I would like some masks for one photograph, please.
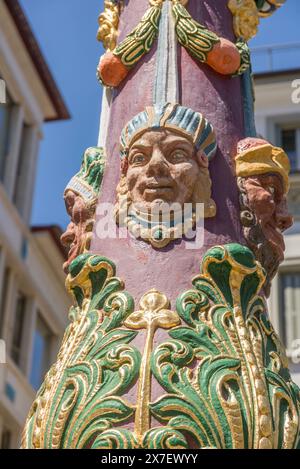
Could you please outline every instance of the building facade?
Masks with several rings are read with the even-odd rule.
[[[257,132],[275,145],[284,148],[289,157],[291,166],[290,189],[288,199],[290,211],[294,218],[294,225],[286,232],[285,241],[286,246],[285,259],[281,266],[278,274],[274,280],[269,301],[269,308],[273,324],[279,333],[286,347],[294,380],[299,386],[300,382],[300,254],[300,104],[297,98],[299,86],[300,68],[280,71],[269,71],[265,73],[260,73],[255,76],[256,112],[256,120]]]
[[[65,254],[59,243],[61,231],[58,227],[42,227],[30,228],[30,221],[39,143],[43,135],[42,129],[45,121],[61,120],[69,117],[68,112],[22,10],[17,1],[4,0],[0,2],[0,96],[1,100],[0,111],[0,340],[0,448],[15,448],[19,446],[21,432],[30,406],[47,370],[54,359],[66,325],[70,300],[64,288],[64,275],[61,269]]]

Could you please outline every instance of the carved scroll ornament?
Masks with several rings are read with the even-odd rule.
[[[98,19],[99,27],[97,34],[97,39],[102,42],[105,49],[108,50],[113,50],[116,46],[118,35],[118,31],[120,11],[120,2],[116,0],[104,0],[104,12],[100,14]]]
[[[60,448],[127,449],[145,448],[156,449],[186,449],[190,447],[199,448],[235,449],[248,448],[259,449],[300,448],[300,390],[291,380],[284,350],[267,316],[265,301],[258,295],[265,280],[264,271],[248,248],[235,244],[211,248],[203,258],[200,275],[193,279],[193,288],[179,295],[173,311],[165,295],[156,289],[146,293],[141,300],[139,308],[135,310],[132,298],[124,289],[122,281],[115,277],[115,265],[108,259],[89,254],[81,255],[71,264],[67,284],[75,299],[75,305],[70,311],[70,323],[56,362],[49,371],[29,413],[22,439],[22,448],[56,449]],[[143,329],[147,332],[143,350],[137,350],[132,341]],[[155,334],[158,329],[168,330],[169,338],[155,347]],[[152,383],[156,380],[163,390],[156,399],[152,399]],[[137,382],[136,397],[130,398],[128,392]],[[160,423],[152,426],[151,417]]]

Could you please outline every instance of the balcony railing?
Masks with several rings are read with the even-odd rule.
[[[300,42],[296,43],[284,44],[265,46],[255,47],[251,48],[253,69],[253,73],[264,73],[277,71],[281,71],[300,68]]]

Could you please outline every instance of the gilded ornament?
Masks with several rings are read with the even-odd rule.
[[[259,294],[265,280],[265,273],[248,248],[237,244],[212,247],[202,259],[201,273],[192,280],[194,288],[181,294],[176,301],[176,311],[172,311],[167,297],[157,290],[151,290],[142,297],[139,310],[135,310],[131,296],[123,290],[124,285],[115,275],[115,265],[107,259],[96,255],[81,255],[71,264],[67,284],[75,299],[75,305],[70,311],[71,323],[67,330],[56,362],[49,371],[30,411],[23,434],[22,448],[53,448],[132,449],[140,448],[159,449],[188,449],[192,440],[194,448],[240,449],[244,448],[263,449],[296,448],[300,446],[300,389],[292,382],[288,369],[288,361],[280,341],[268,319],[265,301]],[[169,330],[170,339],[155,346],[155,332],[159,329]],[[146,334],[142,353],[132,345],[132,341],[144,329]],[[135,402],[129,402],[123,397],[138,380],[138,390]],[[156,379],[164,391],[153,402],[151,384]],[[152,427],[150,418],[154,418],[162,424]]]
[[[173,2],[173,12],[175,23],[175,28],[178,40],[182,46],[189,50],[190,53],[198,60],[202,62],[207,62],[207,55],[220,40],[216,34],[210,31],[194,20],[189,13],[180,2]]]
[[[118,36],[118,32],[120,8],[118,1],[104,0],[104,12],[100,14],[98,19],[99,27],[97,34],[97,39],[102,42],[105,49],[108,50],[113,50],[116,46]]]
[[[211,248],[203,258],[201,272],[193,281],[194,289],[184,293],[178,298],[176,309],[185,325],[176,327],[169,332],[170,340],[158,346],[152,355],[152,372],[167,393],[150,405],[153,416],[166,426],[166,433],[171,428],[184,440],[186,434],[193,440],[193,447],[202,448],[233,449],[250,448],[256,449],[298,448],[299,442],[300,389],[291,381],[284,350],[267,317],[265,301],[259,294],[265,279],[265,273],[248,248],[235,244]]]
[[[135,330],[146,329],[146,338],[142,361],[141,362],[135,419],[135,426],[134,433],[137,440],[141,446],[144,436],[151,428],[151,416],[149,407],[151,396],[151,373],[150,360],[152,351],[155,332],[158,328],[169,329],[180,324],[180,319],[178,314],[169,309],[170,305],[166,296],[157,290],[153,289],[144,295],[140,302],[140,310],[133,313],[126,318],[125,325],[129,328]]]

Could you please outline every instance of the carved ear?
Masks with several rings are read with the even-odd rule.
[[[207,157],[203,151],[202,150],[198,150],[198,152],[196,154],[196,158],[198,163],[200,167],[207,168],[209,164],[209,161]]]

